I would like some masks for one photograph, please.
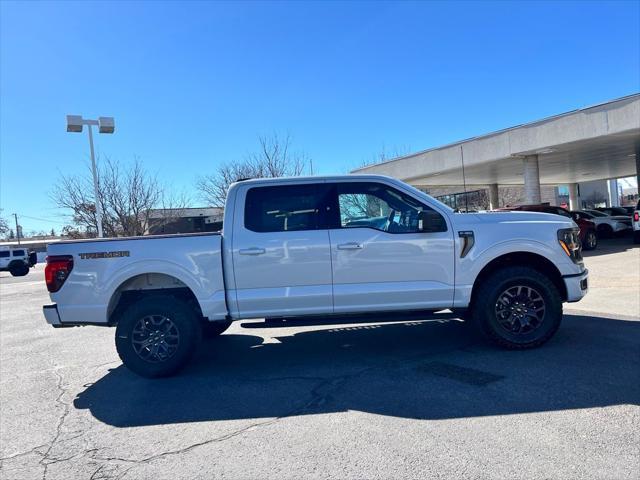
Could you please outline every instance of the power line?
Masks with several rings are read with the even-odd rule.
[[[46,219],[35,217],[24,215],[20,215],[20,217],[25,218],[32,220],[34,220],[52,223],[63,225],[67,225],[69,223],[67,222],[63,222],[54,220]]]

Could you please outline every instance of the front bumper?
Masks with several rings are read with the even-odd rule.
[[[588,270],[586,269],[581,273],[573,275],[568,275],[563,277],[567,293],[567,302],[576,302],[582,299],[588,292]]]

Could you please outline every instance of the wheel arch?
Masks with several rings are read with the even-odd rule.
[[[503,267],[524,266],[534,269],[548,277],[556,287],[563,301],[566,301],[568,296],[566,286],[561,274],[556,265],[544,256],[539,254],[525,251],[518,251],[504,254],[497,257],[488,262],[480,271],[473,284],[472,290],[470,307],[473,307],[474,300],[479,286],[492,274]]]
[[[120,282],[111,295],[109,301],[107,309],[107,317],[109,325],[115,325],[119,314],[130,305],[141,298],[148,296],[161,294],[164,296],[172,296],[183,301],[191,306],[199,317],[202,317],[202,308],[192,288],[183,281],[175,276],[170,274],[159,272],[149,272],[135,275],[134,275]]]

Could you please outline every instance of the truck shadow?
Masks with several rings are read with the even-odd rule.
[[[176,377],[158,380],[141,379],[120,365],[79,393],[74,402],[75,409],[88,409],[98,420],[117,427],[238,419],[282,417],[356,410],[375,414],[416,419],[444,419],[550,411],[640,403],[640,322],[589,316],[566,315],[557,336],[541,349],[519,352],[500,350],[476,341],[461,322],[453,320],[353,326],[320,330],[302,331],[265,342],[257,335],[227,334],[204,344],[191,366]]]

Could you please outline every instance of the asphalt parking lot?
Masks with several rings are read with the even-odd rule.
[[[173,479],[208,478],[638,478],[640,467],[640,249],[627,237],[603,242],[598,251],[584,255],[590,273],[590,295],[580,303],[565,305],[565,316],[559,333],[543,348],[524,352],[502,351],[475,340],[457,320],[277,329],[246,329],[237,323],[219,339],[204,342],[193,364],[177,377],[155,381],[138,378],[121,366],[113,344],[114,329],[91,327],[55,330],[46,325],[40,307],[48,301],[41,265],[24,278],[13,278],[2,272],[0,280],[0,477],[9,479],[136,478]]]

